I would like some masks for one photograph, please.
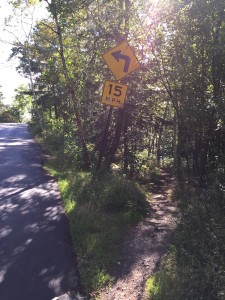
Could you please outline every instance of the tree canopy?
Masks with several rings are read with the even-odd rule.
[[[109,168],[113,162],[119,164],[126,174],[134,175],[155,160],[158,167],[170,159],[177,165],[185,164],[189,173],[202,178],[210,169],[214,168],[224,149],[224,55],[225,23],[225,2],[216,0],[204,1],[169,0],[165,1],[119,0],[77,1],[43,0],[49,13],[48,19],[39,19],[26,41],[15,42],[11,55],[19,57],[20,62],[18,68],[23,75],[31,79],[33,88],[30,92],[33,97],[33,119],[44,130],[52,130],[63,136],[63,150],[73,159],[73,163],[87,168],[96,166],[101,154],[101,168]],[[102,57],[103,53],[125,40],[129,42],[141,65],[140,70],[126,77],[122,82],[128,85],[127,99],[124,109],[114,109],[109,117],[109,107],[100,103],[104,80],[114,80]],[[21,5],[32,5],[30,1],[13,1],[14,6],[20,9]],[[103,140],[104,132],[108,133]]]

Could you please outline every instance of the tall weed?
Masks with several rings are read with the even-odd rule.
[[[146,207],[146,200],[145,195],[137,185],[133,182],[127,180],[120,176],[107,173],[106,174],[99,176],[92,177],[90,181],[86,183],[80,196],[78,200],[80,204],[81,203],[87,203],[92,206],[99,210],[106,212],[123,212],[128,211],[142,215],[145,213]]]
[[[181,220],[176,232],[174,241],[168,254],[165,258],[162,264],[159,272],[149,279],[148,283],[153,282],[152,286],[147,283],[147,288],[149,299],[154,300],[185,300],[183,299],[196,300],[201,299],[208,300],[225,299],[225,256],[224,252],[225,246],[225,237],[224,233],[225,223],[225,194],[220,180],[214,178],[206,189],[201,189],[198,187],[193,187],[183,184],[182,189],[177,190],[176,197],[180,204],[181,216]]]

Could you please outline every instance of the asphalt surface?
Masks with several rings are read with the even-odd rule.
[[[45,173],[41,165],[41,150],[33,140],[30,135],[26,124],[0,124],[0,300],[48,300],[72,290],[80,292],[80,287],[79,274],[69,232],[68,221],[65,215],[57,186],[53,178]]]

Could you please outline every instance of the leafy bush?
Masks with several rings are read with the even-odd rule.
[[[0,123],[17,123],[21,122],[21,116],[19,111],[15,106],[3,105],[0,110]]]
[[[146,200],[145,195],[135,183],[127,180],[120,176],[116,176],[112,174],[106,173],[106,174],[94,177],[84,186],[83,191],[80,196],[78,200],[81,203],[88,203],[98,209],[105,212],[121,212],[128,211],[136,213],[144,214],[146,207]]]
[[[43,132],[43,134],[45,141],[44,141],[48,146],[49,150],[51,153],[55,153],[61,150],[63,150],[64,146],[64,137],[63,132],[56,129],[55,130],[47,131],[47,130]]]
[[[36,123],[30,121],[28,122],[29,130],[31,131],[32,137],[33,135],[36,139],[41,136],[42,131],[39,125]]]
[[[152,155],[146,159],[142,160],[139,167],[138,175],[138,179],[144,184],[150,182],[154,183],[158,183],[160,176],[160,169],[157,165],[157,161],[155,156]]]

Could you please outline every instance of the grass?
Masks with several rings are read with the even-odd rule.
[[[169,251],[161,263],[160,270],[148,279],[146,285],[146,292],[150,300],[225,300],[225,236],[224,232],[225,224],[225,169],[223,165],[214,175],[208,177],[208,184],[206,189],[180,182],[174,196],[180,206],[181,220],[177,228]],[[70,221],[71,231],[77,256],[83,283],[87,295],[92,299],[97,299],[99,288],[111,283],[113,279],[110,275],[110,267],[118,262],[120,258],[120,247],[123,236],[129,226],[138,222],[144,215],[146,210],[144,193],[134,183],[112,174],[105,174],[101,176],[94,176],[90,173],[73,171],[69,168],[62,165],[55,154],[55,159],[49,160],[46,167],[49,172],[57,178],[59,186],[64,203],[66,212]],[[55,147],[55,138],[50,138],[44,140],[51,144],[44,148],[48,151]],[[154,173],[158,178],[158,170],[151,167],[151,178]]]
[[[110,283],[112,279],[109,272],[110,265],[114,264],[119,260],[121,239],[123,235],[125,228],[123,223],[118,216],[114,215],[109,216],[104,214],[97,214],[96,211],[88,210],[87,207],[80,207],[76,213],[76,217],[71,222],[72,232],[75,239],[75,246],[78,253],[80,269],[84,284],[87,294],[96,293],[102,286]]]
[[[145,195],[135,183],[128,181],[122,177],[111,174],[107,174],[95,176],[89,172],[76,172],[69,169],[60,169],[57,158],[48,161],[45,167],[47,171],[56,177],[58,181],[58,185],[62,196],[66,212],[70,222],[70,227],[75,249],[78,259],[78,263],[85,292],[90,299],[97,299],[98,291],[104,286],[110,284],[113,280],[110,274],[110,270],[113,265],[117,264],[120,258],[122,240],[127,228],[141,220],[145,214],[146,208],[146,202]]]
[[[146,290],[150,300],[186,300],[196,300],[200,299],[209,300],[219,300],[225,299],[225,256],[224,252],[225,246],[225,236],[224,232],[225,224],[225,200],[224,183],[218,181],[218,177],[214,177],[213,182],[209,182],[208,187],[203,189],[197,186],[194,187],[187,184],[182,184],[177,190],[175,196],[180,204],[181,220],[180,224],[176,230],[174,239],[169,252],[162,262],[160,269],[157,273],[150,277],[146,284]]]

